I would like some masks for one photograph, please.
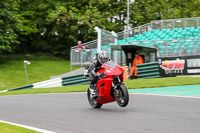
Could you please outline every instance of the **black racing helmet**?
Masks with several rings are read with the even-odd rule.
[[[100,63],[102,64],[108,61],[109,57],[108,53],[105,51],[103,50],[98,52],[98,56],[97,57]]]

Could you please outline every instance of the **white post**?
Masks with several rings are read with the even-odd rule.
[[[98,27],[96,25],[94,29],[97,31],[98,35],[98,36],[97,39],[98,37],[97,46],[97,51],[99,52],[101,49],[101,29]]]
[[[29,84],[27,71],[26,65],[30,65],[31,63],[28,61],[24,60],[24,66],[26,78],[27,86]]]
[[[81,65],[81,69],[82,67],[83,59],[82,54],[82,50],[80,50],[80,55]]]
[[[117,40],[118,35],[113,31],[110,33],[115,37],[114,40],[114,44],[117,45],[118,45],[118,41],[117,43],[118,39]],[[114,51],[113,55],[114,54],[113,58],[114,56],[114,60],[117,65],[118,63],[118,56],[117,51]]]
[[[72,60],[73,62],[72,57],[72,49],[71,47],[70,56],[70,73],[72,70]]]
[[[26,80],[27,86],[29,84],[27,71],[25,62],[24,65],[26,78]]]
[[[111,31],[111,33],[115,38],[115,45],[117,45],[117,39],[118,35],[113,31]]]

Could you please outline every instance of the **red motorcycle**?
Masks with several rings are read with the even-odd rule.
[[[87,94],[88,100],[90,104],[93,108],[99,108],[104,104],[116,101],[119,106],[124,107],[128,105],[129,99],[129,95],[126,87],[123,82],[123,70],[120,66],[116,65],[111,61],[109,61],[105,63],[99,68],[96,69],[98,69],[97,73],[101,74],[100,75],[97,82],[97,97],[92,97],[94,96],[90,93],[90,89],[88,88]]]

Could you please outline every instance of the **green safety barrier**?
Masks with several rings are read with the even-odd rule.
[[[60,85],[64,86],[79,85],[88,84],[91,82],[82,74],[77,75],[71,76],[60,78],[62,82],[59,84],[58,85],[58,86],[62,86]],[[20,87],[15,88],[2,91],[0,92],[12,91],[16,90],[29,89],[34,88],[34,84],[29,84],[31,85],[28,85]],[[49,86],[48,84],[45,86]],[[46,83],[41,83],[44,84]],[[55,85],[54,87],[56,87]]]
[[[12,89],[7,90],[7,91],[11,91],[24,89],[28,89],[33,88],[33,85],[28,85],[24,86]]]
[[[155,78],[159,78],[160,76],[159,68],[158,63],[159,62],[150,62],[152,63],[147,63],[136,65],[137,67],[138,78],[140,79]]]
[[[65,86],[78,85],[89,84],[89,80],[87,79],[80,79],[82,80],[78,80],[67,82],[62,83],[63,86]]]
[[[89,84],[89,80],[87,79],[86,78],[83,74],[78,75],[72,76],[62,78],[62,84],[63,86],[78,85],[85,84]]]
[[[79,74],[79,75],[70,76],[61,78],[62,80],[62,82],[67,82],[74,81],[82,79],[86,79],[84,75],[83,74]]]
[[[81,74],[77,74],[79,75],[76,75],[64,77],[60,78],[64,80],[65,79],[70,79],[79,77],[83,77],[85,75]]]
[[[137,70],[139,71],[151,69],[157,69],[159,67],[155,65],[151,65],[153,66],[146,66],[138,67]]]

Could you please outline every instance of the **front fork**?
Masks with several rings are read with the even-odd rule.
[[[118,86],[122,85],[123,84],[125,83],[121,82],[120,78],[118,76],[117,80],[118,78],[118,82],[117,83],[113,83],[112,81],[112,87],[116,93],[117,95],[118,97],[120,93],[119,94]]]

